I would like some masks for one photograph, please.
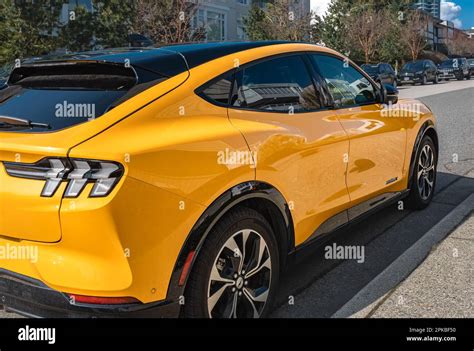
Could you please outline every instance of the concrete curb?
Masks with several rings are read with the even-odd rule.
[[[414,270],[420,265],[430,252],[433,246],[442,240],[447,236],[474,210],[474,194],[472,194],[455,208],[413,245],[387,267],[363,288],[350,300],[331,316],[331,318],[347,318],[371,305],[375,305],[383,301],[381,291],[387,292],[392,290]]]

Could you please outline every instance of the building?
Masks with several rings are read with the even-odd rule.
[[[198,0],[199,6],[193,22],[193,26],[198,27],[204,27],[206,30],[206,39],[209,41],[226,41],[245,40],[246,38],[244,27],[244,18],[248,13],[252,4],[252,0]],[[304,14],[310,12],[310,0],[294,0],[295,12]],[[257,5],[264,7],[268,1],[264,0],[256,0]]]
[[[435,18],[440,18],[441,12],[441,0],[414,0],[413,7],[417,8],[426,12],[430,14]]]

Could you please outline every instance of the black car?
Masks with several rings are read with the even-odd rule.
[[[470,72],[471,76],[474,75],[474,59],[469,59],[466,61],[468,61],[470,69]]]
[[[455,58],[449,59],[444,61],[440,64],[439,69],[441,73],[441,78],[445,80],[453,79],[462,80],[465,78],[469,80],[471,77],[472,72],[468,60],[465,58]]]
[[[389,84],[395,87],[397,86],[397,75],[395,71],[390,64],[386,63],[381,63],[377,64],[365,64],[361,66],[364,71],[379,84]]]
[[[420,83],[424,85],[430,82],[437,84],[439,81],[439,72],[437,67],[432,60],[418,60],[406,63],[403,67],[400,73],[400,85],[407,84],[414,84]]]

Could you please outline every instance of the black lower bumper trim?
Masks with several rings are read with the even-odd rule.
[[[10,312],[14,312],[28,317],[47,318],[175,318],[179,317],[180,310],[180,306],[177,302],[169,301],[161,301],[144,304],[110,305],[71,304],[67,296],[63,293],[52,289],[48,287],[40,281],[4,269],[0,269],[0,305],[4,306],[5,311]]]

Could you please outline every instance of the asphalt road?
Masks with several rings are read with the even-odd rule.
[[[276,308],[271,317],[331,317],[355,295],[409,248],[429,230],[474,191],[474,80],[469,81],[444,83],[434,86],[400,87],[400,97],[416,97],[428,105],[437,117],[441,149],[440,154],[437,193],[433,203],[425,211],[415,212],[389,207],[361,223],[332,237],[328,244],[336,243],[340,245],[363,245],[365,249],[365,262],[360,264],[355,261],[329,260],[324,259],[324,247],[317,248],[301,262],[290,267],[281,280]],[[0,317],[15,317],[16,315],[0,312]],[[387,286],[385,290],[380,292],[380,297],[395,286]],[[369,300],[367,305],[376,301]]]
[[[415,212],[404,210],[400,211],[396,206],[389,207],[361,223],[335,235],[326,245],[361,245],[365,247],[365,263],[358,263],[354,260],[328,260],[324,258],[324,247],[318,248],[304,260],[290,268],[281,281],[277,306],[271,317],[301,318],[308,317],[322,318],[333,316],[360,291],[425,234],[437,223],[474,191],[474,80],[460,82],[454,81],[432,85],[400,88],[400,97],[416,97],[429,106],[437,117],[440,151],[437,188],[433,203],[426,210]],[[395,283],[387,284],[377,295],[366,301],[368,307],[398,285],[406,276],[400,276]]]

